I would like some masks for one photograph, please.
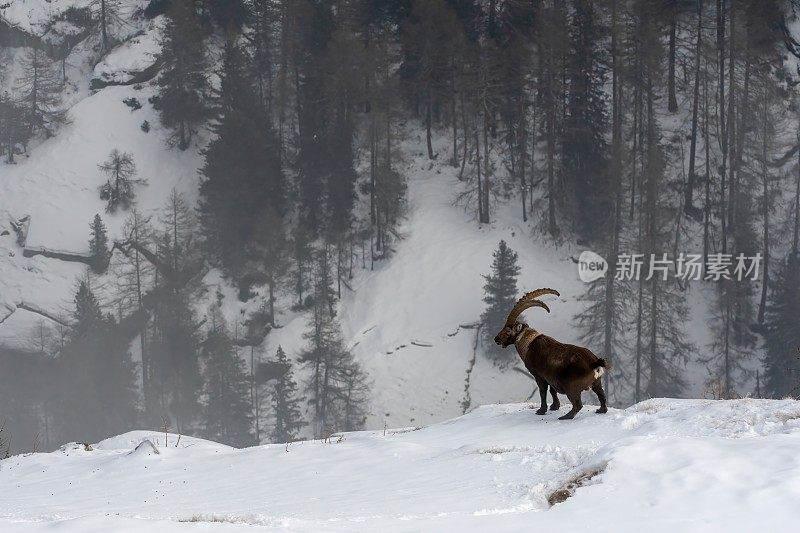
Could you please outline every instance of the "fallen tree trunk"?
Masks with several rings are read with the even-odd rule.
[[[23,256],[27,258],[38,256],[40,255],[45,257],[68,262],[76,262],[85,264],[91,267],[94,265],[94,256],[87,253],[77,253],[73,252],[52,250],[42,247],[26,247],[23,251]]]

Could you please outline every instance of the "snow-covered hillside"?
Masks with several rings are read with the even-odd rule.
[[[408,178],[409,211],[399,229],[402,239],[393,245],[395,252],[389,260],[376,262],[374,271],[358,267],[338,306],[345,339],[369,373],[373,386],[368,427],[425,424],[456,416],[479,404],[527,400],[533,388],[531,379],[509,367],[501,370],[481,356],[474,327],[483,309],[483,274],[488,273],[492,252],[502,238],[520,255],[520,291],[549,285],[561,291],[562,301],[551,302],[552,315],[531,310],[530,319],[548,333],[565,341],[577,342],[579,334],[570,324],[580,305],[576,298],[584,289],[571,258],[581,253],[568,245],[558,249],[538,238],[532,223],[522,224],[517,205],[498,205],[491,224],[479,228],[473,214],[454,202],[464,185],[457,180],[457,171],[442,158],[428,161],[419,124],[409,130],[400,150],[406,159],[402,171]],[[9,222],[29,215],[26,248],[84,253],[88,251],[89,223],[96,212],[102,214],[112,240],[120,238],[127,213],[106,214],[97,189],[107,179],[98,168],[112,149],[130,152],[146,185],[137,189],[137,206],[145,216],[156,216],[170,190],[174,187],[196,202],[203,135],[191,149],[183,152],[166,148],[166,133],[148,100],[155,92],[151,84],[110,86],[91,93],[89,79],[125,80],[129,70],[144,67],[130,59],[151,60],[160,27],[159,19],[144,26],[144,34],[118,46],[106,59],[93,67],[84,48],[76,47],[69,59],[72,88],[69,121],[55,136],[36,145],[14,165],[0,164],[4,191],[0,198],[0,229],[9,231],[0,241],[0,344],[7,347],[29,348],[31,332],[43,318],[29,309],[37,309],[59,317],[69,314],[77,281],[87,275],[87,266],[39,256],[25,258]],[[301,351],[308,315],[290,311],[293,295],[278,295],[279,327],[267,337],[261,353],[270,357],[281,344],[291,358]],[[223,308],[231,324],[244,319],[244,312],[259,302],[240,303],[232,286],[213,270],[205,279],[209,295],[224,294]],[[93,284],[102,297],[104,285],[113,288],[112,274],[100,277]],[[444,135],[435,140],[437,152],[446,154],[450,143]],[[143,109],[133,110],[122,101],[137,98]],[[195,305],[201,315],[208,311],[208,301]],[[145,120],[152,126],[148,133],[140,127]]]
[[[400,229],[402,240],[395,244],[396,251],[390,260],[377,264],[375,271],[356,269],[351,291],[345,291],[338,307],[344,334],[356,356],[365,364],[374,382],[372,417],[367,427],[425,424],[462,414],[464,410],[484,403],[523,401],[532,393],[532,379],[510,368],[500,369],[484,357],[476,338],[478,330],[474,328],[483,310],[483,274],[489,273],[492,253],[502,238],[520,255],[520,292],[542,287],[556,287],[562,294],[560,301],[551,301],[551,315],[537,309],[526,314],[530,321],[560,339],[576,342],[579,334],[569,325],[580,304],[576,298],[584,288],[578,278],[569,247],[555,248],[535,238],[531,226],[523,223],[513,206],[501,206],[493,223],[479,227],[472,214],[452,203],[463,186],[457,179],[457,170],[445,163],[429,163],[421,152],[424,140],[420,133],[408,138],[403,151],[411,155],[404,171],[409,178],[409,214]],[[273,352],[279,344],[293,353],[301,348],[306,318],[301,315],[267,337],[267,353]],[[441,152],[446,150],[447,139],[441,139]]]
[[[175,188],[194,201],[201,158],[196,150],[184,152],[168,150],[155,111],[148,105],[137,111],[122,101],[134,99],[144,104],[155,93],[151,86],[111,86],[96,92],[89,91],[90,80],[95,76],[104,79],[117,74],[124,77],[128,69],[141,67],[140,63],[152,60],[153,44],[159,34],[160,18],[142,25],[140,35],[120,45],[95,67],[92,42],[84,42],[75,47],[65,62],[67,77],[65,103],[69,120],[53,138],[35,140],[28,153],[17,157],[15,165],[0,163],[1,190],[0,203],[0,345],[25,348],[30,330],[41,317],[23,309],[16,310],[20,303],[58,317],[68,313],[77,280],[86,275],[86,266],[37,256],[26,258],[11,224],[27,217],[25,249],[88,254],[88,225],[95,213],[101,214],[112,238],[119,238],[127,213],[105,214],[105,204],[99,197],[98,188],[106,179],[98,167],[113,149],[131,153],[140,175],[148,183],[137,191],[138,205],[145,217],[154,215],[171,189]],[[1,15],[22,27],[51,19],[56,13],[42,11],[48,4],[40,2],[14,2]],[[2,85],[5,89],[12,88],[20,73],[9,67]],[[8,48],[0,51],[11,59],[22,54],[25,48]],[[53,10],[82,5],[64,1],[48,7]],[[138,64],[129,57],[131,47],[138,52]],[[142,131],[143,122],[153,125],[151,132]],[[6,63],[13,68],[17,64],[10,60]]]
[[[554,248],[532,238],[532,227],[522,224],[513,206],[501,206],[493,224],[479,228],[471,213],[452,203],[462,186],[456,178],[456,170],[444,163],[430,164],[420,152],[422,139],[412,136],[406,142],[410,210],[400,229],[402,237],[391,260],[376,263],[375,270],[357,268],[351,291],[346,289],[338,308],[346,340],[366,367],[374,383],[370,427],[427,423],[462,414],[467,392],[471,405],[525,400],[531,392],[531,379],[508,368],[502,371],[481,357],[475,357],[476,323],[483,309],[481,274],[488,273],[492,252],[502,238],[521,255],[520,291],[551,285],[563,293],[562,301],[552,303],[552,315],[532,310],[530,318],[550,334],[567,341],[577,341],[577,333],[569,326],[583,288],[570,257],[580,252]],[[97,167],[114,147],[131,152],[146,186],[139,188],[138,205],[145,215],[156,215],[170,189],[175,187],[194,201],[199,181],[197,170],[202,163],[196,149],[185,152],[167,149],[157,116],[147,101],[152,88],[108,87],[79,101],[70,110],[71,123],[15,165],[0,164],[4,184],[0,202],[0,227],[8,229],[8,221],[30,215],[27,247],[87,253],[90,222],[94,213],[102,213],[112,239],[120,237],[126,213],[107,214],[96,190],[106,179]],[[22,308],[12,312],[20,303],[58,315],[69,313],[77,281],[86,275],[86,266],[38,256],[25,258],[12,231],[0,238],[0,271],[2,278],[0,313],[0,343],[24,348],[40,316]],[[292,295],[278,302],[282,327],[269,334],[262,352],[271,356],[281,344],[291,357],[300,352],[308,316],[288,311]],[[224,307],[231,323],[240,320],[247,305],[237,301],[233,288],[213,272],[205,279],[211,295],[220,292],[226,296]],[[135,96],[145,107],[134,112],[122,102]],[[154,128],[147,134],[139,126],[146,119]],[[96,282],[98,287],[114,281],[107,275]],[[207,306],[198,301],[198,311],[207,312]],[[414,383],[414,395],[409,395],[409,383]]]
[[[493,203],[492,224],[478,225],[472,212],[454,202],[465,187],[448,161],[451,148],[450,132],[434,132],[433,151],[440,156],[431,162],[425,150],[424,127],[405,118],[398,122],[398,170],[408,179],[408,207],[390,258],[362,268],[358,263],[338,305],[338,316],[347,344],[368,373],[372,384],[367,428],[428,424],[454,417],[483,404],[526,401],[534,383],[515,364],[500,369],[482,356],[476,324],[484,307],[482,274],[488,273],[492,252],[502,238],[519,254],[521,271],[519,291],[551,286],[561,292],[561,298],[548,300],[552,314],[533,308],[525,316],[538,329],[564,342],[581,342],[573,317],[586,305],[578,299],[587,288],[578,278],[574,260],[583,249],[568,240],[556,247],[537,228],[543,212],[535,212],[528,223],[522,223],[518,201]],[[31,333],[44,315],[65,316],[72,310],[76,282],[87,275],[87,265],[39,256],[26,257],[10,224],[26,219],[26,249],[88,253],[89,223],[96,212],[102,214],[112,240],[120,238],[127,213],[106,214],[97,189],[107,180],[98,167],[114,148],[131,153],[145,186],[136,187],[137,207],[146,216],[156,216],[170,190],[175,188],[196,204],[207,131],[200,131],[187,151],[166,148],[167,134],[149,100],[157,92],[151,79],[132,84],[134,76],[157,64],[164,16],[149,21],[137,15],[108,55],[99,54],[95,35],[77,45],[63,63],[67,79],[65,101],[70,120],[50,139],[37,138],[15,164],[0,164],[0,347],[31,349]],[[285,286],[277,301],[278,328],[272,330],[258,351],[262,359],[273,356],[279,344],[295,360],[303,346],[309,313],[291,311],[295,298]],[[70,7],[88,7],[90,0],[17,0],[0,6],[2,18],[21,30],[39,31]],[[236,289],[213,268],[205,278],[205,297],[194,302],[200,322],[219,294],[227,321],[237,328],[264,299],[238,302]],[[691,312],[687,336],[702,356],[712,339],[708,325],[711,287],[686,292]],[[695,356],[687,373],[687,396],[702,396],[707,373]],[[106,311],[117,311],[106,288],[114,289],[114,273],[93,278],[92,283]],[[21,48],[0,49],[0,59],[12,66]],[[8,67],[0,89],[12,87],[20,72]],[[688,114],[681,114],[665,123],[665,131],[677,131]],[[759,367],[759,346],[754,346],[748,365]],[[139,0],[125,3],[133,13],[149,3]],[[218,43],[211,45],[211,64],[218,62]],[[299,370],[299,382],[307,377]]]
[[[4,532],[211,531],[519,531],[524,530],[591,531],[701,531],[705,532],[790,531],[800,526],[796,505],[800,498],[800,404],[795,401],[742,400],[716,401],[654,399],[601,416],[588,407],[573,421],[560,421],[552,414],[541,418],[526,404],[484,406],[465,416],[431,426],[335,435],[328,442],[316,441],[270,445],[238,450],[206,441],[169,435],[152,432],[135,431],[90,446],[70,444],[53,453],[18,456],[0,462],[0,486],[6,488],[0,501],[0,527]],[[149,444],[133,450],[147,438],[156,446],[157,454]]]

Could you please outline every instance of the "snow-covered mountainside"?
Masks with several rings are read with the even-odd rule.
[[[461,415],[481,405],[527,401],[534,384],[513,355],[504,368],[483,357],[477,324],[484,309],[482,275],[489,273],[492,254],[502,238],[519,256],[519,293],[543,286],[560,290],[560,298],[546,297],[552,313],[532,308],[524,317],[536,328],[564,342],[584,343],[574,317],[587,308],[586,285],[579,280],[575,261],[582,251],[565,220],[557,245],[542,233],[544,185],[533,186],[536,203],[527,222],[522,222],[519,194],[503,195],[502,187],[515,188],[502,168],[509,165],[499,140],[482,160],[496,167],[490,224],[478,224],[473,210],[455,201],[471,185],[457,179],[459,169],[451,166],[452,134],[443,121],[433,127],[432,147],[426,147],[425,127],[403,111],[389,127],[397,157],[391,161],[407,186],[407,211],[402,214],[387,259],[356,261],[352,279],[346,280],[335,310],[346,344],[367,373],[371,383],[366,427],[370,429],[430,424]],[[89,224],[96,213],[102,214],[111,242],[122,238],[127,212],[107,213],[97,190],[108,180],[99,167],[114,149],[129,153],[146,185],[136,186],[136,206],[143,216],[156,220],[167,196],[174,188],[196,207],[204,149],[215,136],[204,122],[186,151],[167,148],[169,133],[153,106],[167,16],[144,17],[145,0],[122,2],[124,24],[113,32],[115,37],[105,50],[96,29],[83,35],[65,58],[54,63],[65,80],[63,94],[68,121],[51,136],[39,134],[17,152],[12,163],[0,162],[0,349],[36,351],[36,326],[57,324],[73,310],[77,282],[87,277],[105,312],[121,315],[116,273],[92,274],[87,265],[58,256],[88,260]],[[32,43],[53,45],[52,29],[64,24],[67,12],[89,12],[97,3],[90,0],[0,0],[0,22],[32,38],[0,49],[0,91],[15,87],[21,76],[20,58]],[[687,354],[686,385],[673,394],[702,398],[711,375],[703,362],[714,338],[710,324],[716,293],[710,284],[681,287],[677,298],[689,305],[679,318],[686,323]],[[207,264],[208,270],[191,302],[199,325],[207,324],[211,305],[219,304],[232,331],[241,332],[247,319],[266,302],[266,286],[254,286],[255,298],[241,303],[235,282]],[[281,346],[295,363],[306,342],[303,336],[312,312],[294,310],[297,299],[288,281],[278,286],[275,327],[253,351],[265,361]],[[677,112],[659,117],[665,148],[671,150],[669,161],[675,173],[685,157],[676,153],[688,130],[688,99]],[[741,384],[734,394],[745,396],[758,388],[756,370],[762,370],[762,338],[756,335],[741,347]],[[221,31],[207,35],[207,73],[217,87],[222,54]],[[701,227],[683,219],[677,207],[676,234],[687,251],[700,248]],[[353,161],[360,179],[355,212],[365,213],[366,152],[359,146]],[[534,140],[533,170],[540,183],[544,165]],[[139,342],[131,342],[132,358],[141,364]],[[297,368],[298,383],[306,384],[308,368]],[[287,234],[300,217],[294,212],[287,216]],[[631,333],[636,327],[626,323],[614,326]],[[480,151],[464,159],[480,164]],[[634,155],[631,185],[635,183],[637,159]],[[299,436],[310,437],[314,431],[308,425]],[[239,349],[250,365],[250,349]],[[619,307],[635,309],[632,299]],[[676,175],[666,185],[678,187]]]
[[[584,289],[572,259],[581,252],[568,244],[558,249],[539,238],[531,223],[523,225],[516,205],[499,205],[491,225],[478,226],[473,214],[454,202],[464,186],[444,157],[431,163],[424,153],[424,134],[418,124],[410,130],[399,150],[406,158],[401,170],[408,178],[408,212],[398,231],[401,237],[390,260],[376,262],[374,271],[357,265],[355,277],[337,305],[345,339],[369,373],[373,386],[367,428],[428,423],[459,415],[481,403],[524,401],[531,393],[533,380],[509,367],[500,369],[481,356],[474,326],[484,308],[482,274],[488,273],[492,252],[502,238],[520,255],[520,291],[546,286],[558,288],[563,298],[551,304],[552,314],[531,310],[530,319],[544,330],[563,341],[576,342],[579,334],[570,324],[580,305],[576,298]],[[12,166],[1,162],[2,190],[0,197],[0,238],[0,345],[26,349],[43,311],[52,316],[65,316],[72,307],[76,283],[87,275],[87,266],[41,256],[23,257],[24,249],[87,254],[90,222],[95,213],[102,214],[112,240],[121,238],[127,212],[107,213],[97,191],[107,178],[98,168],[113,148],[132,153],[139,175],[148,182],[137,190],[137,206],[145,216],[155,217],[172,187],[196,202],[203,137],[186,152],[166,148],[166,133],[148,100],[156,91],[150,84],[109,86],[95,92],[88,89],[90,79],[125,81],[128,71],[146,68],[162,24],[159,17],[142,28],[143,34],[120,45],[94,67],[88,50],[77,46],[68,60],[71,86],[69,121],[55,136],[33,147]],[[270,357],[281,344],[290,357],[296,357],[304,343],[308,314],[289,311],[293,295],[278,295],[279,327],[264,342],[262,353]],[[233,287],[214,270],[204,280],[209,298],[222,293],[228,322],[236,324],[253,304],[239,303]],[[27,217],[25,247],[20,246],[10,223]],[[97,277],[93,285],[100,295],[113,289],[114,274]],[[449,140],[444,135],[435,140],[436,152],[447,153]],[[123,102],[134,97],[143,107],[135,111]],[[196,302],[201,318],[208,310],[208,301]],[[114,311],[110,295],[103,300],[107,310]],[[146,120],[151,129],[146,133],[141,126]]]
[[[733,401],[670,400],[654,399],[600,416],[588,407],[573,421],[558,421],[553,414],[537,416],[528,404],[489,405],[461,417],[431,426],[333,435],[330,440],[268,445],[238,450],[203,440],[138,430],[91,445],[69,444],[52,453],[17,456],[0,462],[0,486],[6,489],[0,502],[0,527],[4,532],[205,531],[522,531],[642,531],[699,531],[707,532],[790,531],[800,526],[795,504],[800,500],[800,404],[796,401],[743,400]]]
[[[577,333],[569,324],[580,303],[575,298],[584,290],[570,257],[580,252],[568,248],[556,249],[532,238],[532,228],[520,222],[512,205],[498,211],[498,220],[479,229],[471,214],[452,204],[461,186],[452,167],[440,162],[431,165],[418,153],[425,139],[410,137],[404,149],[412,155],[404,170],[409,177],[409,211],[393,258],[376,264],[375,270],[356,268],[354,279],[338,306],[346,341],[367,368],[374,383],[370,427],[428,423],[464,413],[466,394],[471,405],[525,400],[531,392],[531,379],[510,369],[499,369],[476,351],[476,324],[483,309],[481,274],[488,273],[492,252],[501,238],[520,254],[520,291],[551,285],[563,293],[561,301],[551,303],[552,314],[532,310],[530,319],[548,333],[566,341],[577,341]],[[150,106],[132,112],[122,101],[133,96],[145,102],[151,90],[109,86],[70,108],[71,122],[58,135],[37,147],[31,157],[13,166],[3,165],[4,192],[0,199],[1,224],[5,228],[8,220],[30,215],[26,247],[87,253],[90,216],[102,212],[112,238],[120,238],[126,213],[105,214],[96,190],[106,179],[96,168],[112,148],[124,146],[134,157],[142,177],[149,181],[139,194],[138,205],[146,215],[155,214],[172,186],[195,199],[200,159],[197,153],[166,150],[157,117]],[[38,256],[25,258],[13,232],[0,238],[0,266],[3,288],[0,298],[0,317],[20,304],[57,314],[70,309],[77,280],[86,275],[86,266]],[[272,354],[279,344],[293,357],[301,350],[308,316],[289,312],[280,316],[281,327],[266,338],[264,354]],[[25,347],[30,333],[41,316],[21,308],[0,324],[0,341],[9,346]],[[224,293],[227,316],[233,323],[245,306],[236,300],[235,291],[213,271],[205,280],[211,294]],[[146,119],[154,128],[144,134],[139,125]],[[199,302],[200,312],[208,310]]]

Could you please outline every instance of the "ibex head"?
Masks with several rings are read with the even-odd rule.
[[[518,335],[523,331],[526,326],[523,322],[518,321],[518,317],[527,309],[533,307],[541,307],[550,313],[550,311],[547,305],[537,299],[541,295],[546,294],[561,295],[558,291],[548,288],[542,288],[530,292],[521,297],[508,315],[505,325],[495,337],[495,342],[504,348],[514,343]]]

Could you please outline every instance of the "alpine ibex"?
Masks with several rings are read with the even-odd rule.
[[[558,291],[548,288],[541,288],[525,294],[515,305],[511,311],[502,330],[495,337],[495,342],[504,348],[513,343],[525,366],[535,379],[541,396],[541,407],[535,412],[541,416],[547,413],[547,391],[549,385],[553,400],[550,410],[557,410],[561,407],[556,393],[566,394],[572,405],[572,409],[559,419],[572,419],[582,409],[581,392],[591,388],[600,401],[600,407],[596,413],[607,413],[607,401],[600,379],[606,368],[606,361],[585,348],[562,343],[537,331],[518,319],[522,312],[531,307],[540,307],[550,312],[546,304],[538,300],[541,295],[548,294],[560,296]]]

